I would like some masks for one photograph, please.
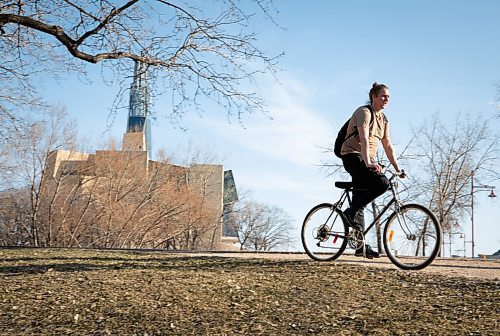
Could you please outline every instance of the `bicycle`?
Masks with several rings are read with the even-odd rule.
[[[335,204],[323,203],[314,207],[309,211],[304,220],[301,233],[302,243],[307,254],[313,259],[319,261],[332,261],[340,257],[348,246],[355,250],[362,248],[365,252],[365,236],[376,223],[380,221],[381,227],[385,223],[382,237],[385,253],[392,263],[403,270],[418,270],[427,267],[435,258],[439,252],[442,240],[442,232],[440,224],[434,214],[427,208],[419,204],[403,204],[397,192],[398,182],[397,178],[407,177],[405,173],[398,174],[387,169],[386,172],[391,174],[389,182],[393,197],[364,231],[358,230],[352,227],[341,209],[346,201],[351,205],[351,196],[353,191],[358,190],[352,182],[335,181],[335,186],[343,190],[339,199]],[[381,222],[383,216],[392,205],[395,210]]]

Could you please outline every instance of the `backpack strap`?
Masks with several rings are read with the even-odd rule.
[[[371,112],[370,119],[369,128],[371,128],[373,126],[375,118],[375,113],[372,108],[371,105],[366,105],[366,106],[370,111]]]

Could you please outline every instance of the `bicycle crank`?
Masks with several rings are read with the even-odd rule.
[[[348,237],[348,243],[349,247],[355,250],[358,250],[364,247],[364,235],[362,231],[358,230],[351,230]]]

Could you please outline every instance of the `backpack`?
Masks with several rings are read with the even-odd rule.
[[[342,146],[345,141],[353,136],[357,135],[358,133],[357,128],[354,132],[347,136],[347,131],[350,120],[350,118],[349,118],[342,127],[338,133],[334,146],[334,153],[337,157],[342,158],[341,151]],[[370,111],[371,112],[370,116],[370,120],[369,127],[371,128],[373,124],[374,120],[374,112],[369,104],[364,107],[367,107]],[[384,114],[384,120],[388,121],[387,120]]]

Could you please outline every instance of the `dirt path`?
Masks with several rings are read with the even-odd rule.
[[[437,274],[450,276],[494,280],[500,280],[500,260],[486,260],[466,258],[462,259],[456,258],[437,258],[431,265],[424,269],[416,272],[427,274]],[[306,254],[300,253],[273,253],[229,252],[211,252],[209,253],[196,253],[192,255],[200,255],[239,258],[255,258],[283,260],[308,260],[309,258]],[[355,257],[351,255],[342,255],[335,263],[346,263],[372,267],[393,269],[397,269],[387,257],[372,260]]]

